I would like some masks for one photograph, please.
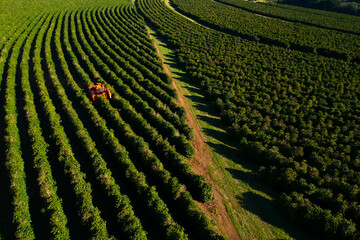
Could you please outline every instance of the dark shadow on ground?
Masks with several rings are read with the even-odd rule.
[[[215,116],[207,116],[201,115],[203,116],[198,116],[199,119],[205,122],[212,122],[214,127],[218,128],[222,128],[223,127],[223,123],[221,122],[220,118],[216,118]],[[229,137],[227,134],[226,138],[228,139]],[[209,106],[203,105],[207,107]]]
[[[193,102],[200,106],[203,106],[208,107],[204,102],[203,104],[204,100],[203,97],[199,96],[191,95],[184,95],[184,97],[191,99]]]
[[[282,226],[277,219],[279,219],[273,217],[273,209],[275,204],[274,202],[255,193],[251,192],[247,192],[238,197],[238,199],[241,205],[246,209],[254,214],[258,216],[264,221],[281,228],[283,228],[286,226]]]
[[[200,103],[195,103],[194,99],[193,101],[194,102],[193,106],[197,109],[204,112],[205,111],[207,110],[208,106],[204,104]],[[194,97],[185,96],[186,98],[191,99],[197,98],[199,97],[193,96]]]
[[[238,199],[243,208],[256,215],[262,220],[272,225],[284,230],[291,236],[296,239],[307,240],[315,239],[314,237],[310,236],[302,231],[296,224],[291,224],[288,220],[283,217],[274,217],[274,215],[279,215],[279,211],[278,207],[275,202],[268,199],[262,196],[252,192],[247,192],[238,197]]]
[[[227,171],[231,174],[233,178],[237,179],[249,185],[252,189],[260,191],[268,195],[273,198],[278,194],[278,193],[271,188],[265,185],[263,181],[262,180],[261,176],[253,172],[248,172],[230,168],[226,168]]]
[[[167,46],[168,45],[162,44],[158,44],[161,46],[166,48]],[[174,54],[170,53],[169,52],[168,56],[172,56],[170,55],[174,56]],[[160,36],[156,35],[154,35],[158,38]]]

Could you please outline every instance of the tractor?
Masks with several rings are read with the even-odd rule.
[[[104,84],[100,83],[96,83],[95,85],[90,85],[89,88],[89,93],[90,97],[93,102],[97,102],[96,101],[99,96],[102,96],[106,98],[106,99],[110,99],[111,98],[111,94],[110,90],[105,87]]]

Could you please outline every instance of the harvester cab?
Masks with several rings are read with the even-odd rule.
[[[106,99],[110,99],[111,98],[111,94],[110,90],[105,87],[104,84],[100,83],[96,83],[95,85],[90,85],[89,88],[89,94],[92,101],[95,102],[99,96],[102,96],[106,98]]]

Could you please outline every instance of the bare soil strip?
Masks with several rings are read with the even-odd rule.
[[[205,176],[207,181],[212,184],[213,192],[215,198],[212,202],[203,204],[205,203],[196,202],[199,208],[206,214],[208,218],[215,222],[215,228],[220,232],[226,235],[230,240],[240,239],[238,234],[229,216],[225,206],[223,197],[219,191],[219,186],[211,179],[210,174],[208,168],[210,166],[214,166],[210,150],[206,143],[203,135],[200,128],[186,103],[182,94],[179,90],[173,78],[172,85],[177,92],[179,97],[179,102],[181,106],[185,108],[186,111],[188,124],[194,129],[195,136],[194,139],[193,144],[195,151],[194,157],[190,161],[192,169],[195,173],[200,174]],[[155,41],[154,43],[158,56],[161,58],[165,72],[172,78],[172,75]],[[148,27],[147,26],[148,33],[151,39],[153,38]]]

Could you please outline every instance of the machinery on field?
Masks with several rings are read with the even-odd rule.
[[[93,102],[96,102],[97,98],[101,96],[106,97],[104,98],[109,99],[111,98],[111,94],[110,90],[105,87],[104,84],[100,83],[96,83],[95,85],[90,85],[89,88],[89,93],[90,97]]]

